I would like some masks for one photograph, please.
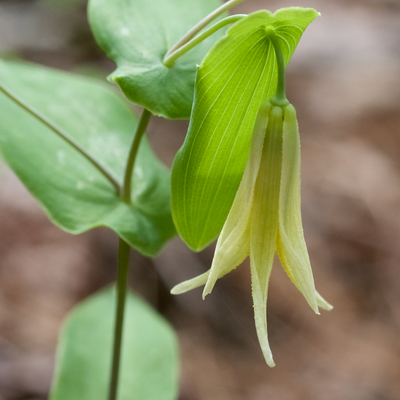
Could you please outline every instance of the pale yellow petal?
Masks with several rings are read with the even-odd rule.
[[[282,170],[281,184],[279,206],[279,232],[277,244],[278,253],[283,267],[290,278],[303,295],[313,310],[318,314],[317,298],[311,266],[302,228],[300,196],[300,141],[296,116],[296,112],[293,106],[289,104],[284,109]]]
[[[264,144],[260,166],[255,188],[251,217],[250,238],[250,252],[252,287],[256,331],[264,357],[268,365],[274,367],[274,363],[268,340],[267,323],[267,301],[268,287],[276,246],[278,227],[279,194],[282,154],[282,111],[280,107],[272,107]]]
[[[333,309],[333,306],[329,303],[317,292],[316,291],[316,296],[318,307],[319,307],[325,310],[330,311]]]
[[[196,288],[205,284],[208,278],[209,272],[211,271],[207,271],[207,272],[189,280],[183,282],[177,285],[172,288],[171,293],[175,295],[184,293],[188,291]]]
[[[211,292],[217,280],[237,267],[249,254],[250,249],[249,244],[249,221],[253,198],[254,188],[260,163],[263,143],[267,126],[269,111],[271,107],[269,103],[266,103],[260,108],[253,133],[249,158],[232,206],[217,242],[215,253],[207,282],[203,292],[203,298]]]
[[[275,365],[269,343],[267,325],[267,302],[268,284],[272,266],[273,259],[264,261],[262,266],[255,264],[252,258],[250,257],[252,282],[252,291],[254,314],[255,323],[257,335],[264,358],[266,362],[270,367],[274,367]],[[264,280],[266,277],[266,281],[261,281],[259,274],[259,269],[264,267]],[[267,277],[267,272],[269,273]]]

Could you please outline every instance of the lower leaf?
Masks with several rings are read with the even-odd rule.
[[[81,303],[71,312],[64,325],[58,347],[56,371],[49,400],[105,400],[107,397],[111,364],[114,316],[115,312],[115,290],[110,288],[98,293]],[[132,293],[128,293],[126,302],[125,317],[118,396],[118,400],[173,400],[177,398],[179,368],[178,351],[176,337],[170,326],[148,305]]]

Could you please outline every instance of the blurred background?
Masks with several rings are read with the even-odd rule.
[[[276,262],[272,276],[268,304],[268,317],[270,341],[277,366],[272,370],[265,365],[255,333],[248,262],[218,282],[215,291],[205,301],[201,301],[201,289],[176,297],[169,296],[171,286],[210,268],[213,247],[194,255],[177,239],[172,240],[157,259],[149,260],[135,253],[132,258],[131,287],[142,295],[172,323],[179,336],[182,361],[180,400],[399,400],[400,393],[400,0],[248,0],[234,10],[246,13],[265,8],[272,11],[285,6],[315,7],[322,15],[306,31],[288,69],[288,98],[297,108],[302,144],[302,202],[304,227],[318,290],[335,308],[316,317]],[[68,235],[53,226],[10,170],[2,164],[0,174],[0,400],[46,400],[52,375],[57,337],[63,318],[75,303],[115,279],[117,237],[108,229],[97,229],[79,236]],[[113,64],[105,58],[93,40],[86,18],[86,0],[2,0],[0,4],[0,55],[32,61],[48,66],[104,78],[113,70]],[[184,137],[188,122],[152,119],[149,130],[150,139],[161,159],[169,166]]]

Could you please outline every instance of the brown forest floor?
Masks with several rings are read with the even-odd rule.
[[[399,400],[400,396],[400,6],[399,0],[272,0],[268,1],[248,0],[236,10],[242,12],[293,5],[314,7],[323,14],[306,32],[288,70],[288,97],[297,108],[302,142],[302,199],[304,226],[318,289],[335,307],[333,311],[315,316],[281,269],[278,262],[272,276],[268,308],[270,339],[277,367],[269,369],[264,362],[255,337],[248,262],[217,283],[215,293],[202,302],[200,289],[176,298],[167,293],[174,284],[207,269],[212,259],[213,248],[194,255],[175,238],[156,260],[148,260],[135,253],[132,262],[131,286],[163,313],[178,331],[182,356],[182,378],[180,400]],[[35,202],[9,170],[3,165],[0,177],[0,400],[41,400],[46,398],[51,378],[58,332],[65,313],[78,301],[115,278],[116,236],[106,229],[98,229],[79,236],[71,236],[52,226]],[[95,73],[103,77],[114,68],[96,48],[86,21],[84,2],[78,0],[68,7],[55,6],[56,1],[13,1],[0,1],[0,52],[16,54],[22,58],[62,69]],[[149,129],[151,140],[161,158],[169,165],[183,140],[187,123],[153,118]]]

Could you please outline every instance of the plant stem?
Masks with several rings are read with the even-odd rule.
[[[146,129],[152,114],[148,109],[144,109],[141,116],[139,123],[136,130],[130,150],[125,171],[124,181],[121,193],[121,198],[124,202],[129,203],[131,202],[131,184],[134,166],[135,161],[139,146],[144,133]]]
[[[275,95],[271,98],[271,102],[275,105],[280,106],[284,106],[289,103],[286,97],[285,72],[285,67],[284,63],[283,54],[276,34],[273,29],[269,28],[267,30],[267,34],[274,48],[277,62],[278,72],[278,76],[277,87]]]
[[[184,54],[204,40],[223,27],[231,23],[237,22],[239,20],[247,16],[246,14],[240,14],[236,15],[230,16],[221,20],[199,35],[168,55],[165,56],[163,62],[166,67],[172,67],[175,61]]]
[[[245,0],[230,0],[215,10],[198,23],[193,27],[173,46],[169,50],[166,54],[164,60],[172,53],[192,39],[192,38],[206,26],[215,19],[226,11],[230,9],[244,1]]]
[[[116,400],[118,387],[123,330],[124,316],[129,271],[130,247],[121,237],[119,243],[118,269],[117,286],[117,295],[116,312],[114,332],[114,338],[111,373],[108,400]],[[134,165],[141,140],[146,129],[151,116],[151,112],[144,108],[132,142],[125,171],[124,181],[121,192],[121,199],[128,203],[131,201],[131,184]]]
[[[117,193],[119,194],[121,190],[121,186],[113,176],[88,153],[73,139],[68,136],[63,130],[56,126],[48,119],[30,106],[22,100],[12,93],[2,85],[0,83],[0,91],[6,95],[10,99],[19,106],[39,121],[50,129],[61,138],[69,144],[83,156],[106,178],[114,187]]]
[[[119,241],[118,278],[117,276],[117,300],[115,321],[114,338],[112,363],[110,384],[109,389],[109,395],[108,400],[117,400],[117,395],[118,383],[119,379],[120,361],[122,343],[123,331],[124,314],[126,299],[127,287],[129,272],[130,248],[128,244],[124,240],[120,238]]]

